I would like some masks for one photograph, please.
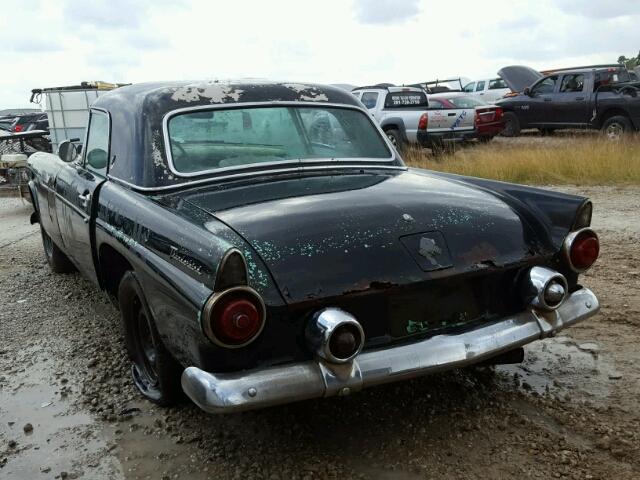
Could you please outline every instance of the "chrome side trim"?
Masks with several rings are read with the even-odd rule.
[[[325,396],[344,395],[361,388],[388,383],[473,364],[554,334],[571,325],[595,315],[599,309],[598,299],[590,290],[583,288],[571,294],[558,309],[550,312],[527,310],[513,316],[457,334],[438,335],[415,343],[367,351],[357,356],[351,363],[335,365],[322,361],[308,361],[254,370],[229,373],[210,373],[195,367],[188,367],[182,374],[182,389],[202,409],[211,413],[230,413]]]
[[[290,168],[284,168],[268,170],[257,170],[240,172],[228,175],[211,177],[197,180],[191,180],[171,185],[167,185],[158,187],[143,187],[129,182],[109,174],[106,176],[113,182],[129,188],[135,191],[148,193],[174,190],[190,186],[206,184],[257,176],[281,173],[309,172],[317,170],[350,170],[359,169],[408,171],[407,166],[391,165],[352,164],[338,165],[334,165],[301,166]]]

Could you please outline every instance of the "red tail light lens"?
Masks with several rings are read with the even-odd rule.
[[[503,116],[503,109],[501,108],[496,108],[495,111],[495,115],[494,120],[497,121],[501,120]]]
[[[421,130],[426,130],[428,126],[428,114],[424,113],[426,114],[422,114],[419,120],[418,129]]]
[[[22,132],[24,128],[23,125],[18,125],[20,124],[16,125],[15,126],[13,129],[14,132],[19,133],[17,132]]]
[[[565,250],[572,269],[577,272],[583,272],[590,268],[595,262],[599,255],[599,240],[596,234],[591,229],[585,228],[569,235],[565,241]]]
[[[204,331],[213,342],[221,346],[232,348],[244,346],[256,338],[264,326],[265,314],[265,307],[259,295],[248,287],[236,287],[215,295],[211,299],[205,307],[203,323]]]

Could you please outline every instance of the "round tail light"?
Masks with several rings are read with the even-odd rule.
[[[265,320],[265,306],[260,296],[251,288],[242,286],[229,289],[213,295],[206,305],[203,315],[203,329],[208,338],[215,343],[226,348],[236,348],[244,346],[253,341],[263,329]]]
[[[564,249],[566,257],[572,269],[576,272],[580,273],[585,271],[593,265],[599,256],[599,240],[595,232],[589,228],[584,228],[570,234],[565,241]]]

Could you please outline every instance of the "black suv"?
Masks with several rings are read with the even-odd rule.
[[[503,108],[506,126],[503,134],[507,136],[515,136],[524,128],[537,128],[544,132],[567,128],[583,128],[602,129],[609,137],[618,138],[623,134],[640,129],[640,84],[634,83],[626,68],[618,66],[608,66],[586,67],[546,72],[546,75],[524,66],[503,67],[498,73],[514,92],[521,92],[500,100],[497,104]]]

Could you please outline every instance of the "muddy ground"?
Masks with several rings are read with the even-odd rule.
[[[255,412],[226,416],[208,416],[187,402],[170,410],[158,408],[142,399],[131,386],[117,312],[106,299],[77,274],[53,275],[45,264],[38,227],[28,225],[30,207],[18,200],[0,199],[0,479],[80,478],[95,479],[315,479],[319,478],[424,479],[529,478],[640,479],[640,347],[640,193],[638,188],[595,187],[584,189],[562,187],[567,191],[588,194],[596,205],[594,225],[600,232],[604,249],[600,260],[583,282],[597,292],[604,307],[598,317],[565,331],[562,336],[528,346],[524,365],[453,372],[364,391],[351,397],[306,402]]]

